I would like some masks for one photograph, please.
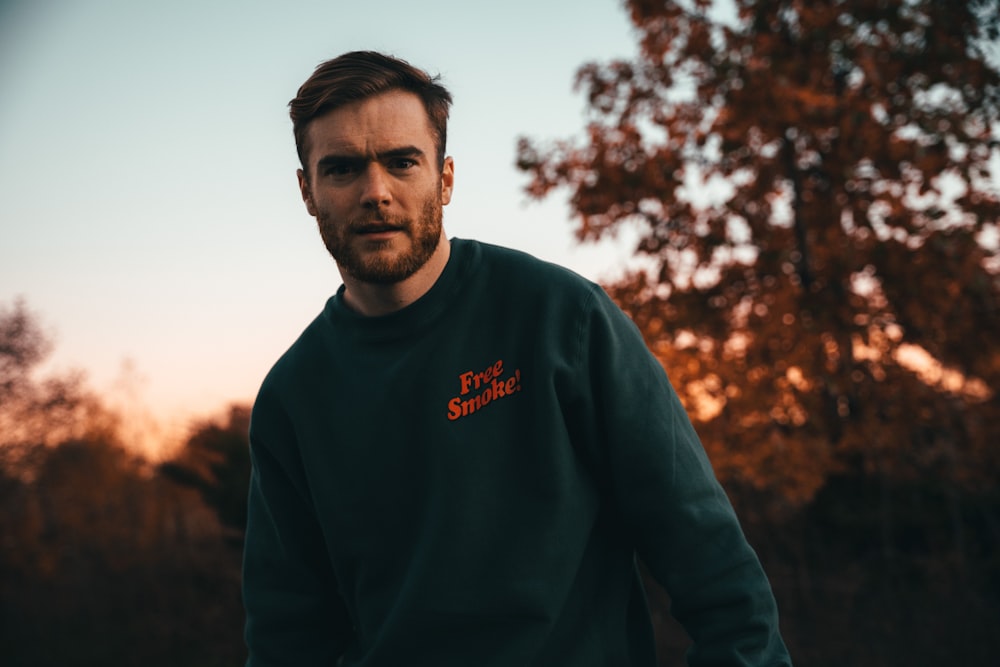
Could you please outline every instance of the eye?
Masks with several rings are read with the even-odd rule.
[[[389,169],[396,171],[405,171],[417,166],[417,161],[411,158],[403,157],[399,157],[395,158],[392,158],[387,165]]]
[[[336,178],[342,178],[351,176],[355,174],[359,171],[359,167],[356,163],[350,162],[336,162],[326,165],[322,174]]]

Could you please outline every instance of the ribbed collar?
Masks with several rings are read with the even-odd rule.
[[[451,240],[451,252],[446,266],[430,290],[410,305],[387,315],[371,317],[362,315],[347,306],[343,297],[345,288],[342,284],[336,294],[327,301],[323,315],[327,322],[336,330],[336,334],[352,336],[362,341],[385,342],[414,336],[441,316],[457,299],[461,290],[479,262],[480,248],[477,242],[455,238]]]

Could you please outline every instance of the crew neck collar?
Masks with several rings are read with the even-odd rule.
[[[388,340],[412,335],[439,316],[454,300],[465,281],[464,277],[470,270],[478,251],[476,244],[467,240],[452,238],[450,257],[441,274],[428,291],[414,302],[394,312],[378,316],[365,316],[351,309],[344,300],[345,286],[341,285],[336,294],[328,300],[324,310],[326,319],[341,332],[353,332],[367,340]]]

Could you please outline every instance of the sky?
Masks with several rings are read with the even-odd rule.
[[[595,247],[577,245],[564,192],[534,203],[522,191],[528,179],[513,166],[518,136],[544,140],[580,136],[586,120],[584,98],[573,90],[574,73],[584,63],[632,56],[636,38],[618,0],[510,0],[500,3],[441,0],[367,2],[192,0],[0,0],[0,308],[9,308],[19,296],[38,317],[55,346],[45,372],[84,371],[89,385],[153,437],[146,447],[180,436],[193,420],[211,416],[231,402],[250,402],[268,369],[339,287],[340,278],[300,200],[295,177],[297,162],[286,105],[317,64],[348,50],[372,49],[394,54],[441,77],[454,96],[447,148],[456,163],[455,197],[444,213],[448,235],[507,245],[564,265],[596,281],[612,277],[628,259],[634,241],[624,237]]]

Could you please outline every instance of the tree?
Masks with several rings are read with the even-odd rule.
[[[638,230],[637,265],[607,289],[636,323],[664,365],[693,417],[721,481],[732,496],[773,581],[792,653],[810,664],[980,664],[1000,649],[987,629],[999,621],[1000,496],[994,484],[1000,469],[1000,158],[1000,0],[756,0],[626,0],[640,45],[635,59],[584,65],[576,75],[590,113],[584,139],[518,142],[518,165],[531,177],[526,191],[536,199],[567,190],[579,240],[594,241],[628,227]]]
[[[229,529],[231,542],[241,544],[247,518],[247,498],[249,490],[250,464],[248,437],[250,410],[248,406],[231,405],[226,416],[197,424],[183,449],[175,456],[158,467],[160,474],[173,482],[198,490],[206,504],[215,510],[221,523]]]
[[[164,478],[123,443],[116,417],[76,374],[39,377],[39,366],[52,347],[37,318],[21,300],[0,309],[0,649],[6,665],[85,664],[205,665],[238,664],[246,657],[241,637],[240,555],[227,544],[225,527],[197,490],[180,486]],[[242,499],[227,499],[228,517],[245,505],[246,483],[243,479]],[[211,431],[194,440],[211,445]],[[234,408],[230,426],[241,417]]]
[[[584,65],[576,77],[590,104],[585,141],[519,142],[518,165],[532,177],[526,191],[538,199],[561,187],[568,190],[581,241],[597,240],[628,225],[638,226],[640,266],[607,289],[639,326],[692,411],[720,477],[734,494],[763,494],[777,511],[799,508],[811,501],[833,474],[848,472],[901,480],[944,478],[951,485],[986,488],[999,470],[995,443],[1000,441],[1000,262],[998,242],[1000,163],[999,0],[840,0],[820,4],[795,0],[714,2],[630,0],[625,3],[638,33],[640,49],[636,60]]]
[[[57,444],[72,439],[87,440],[113,437],[118,428],[118,419],[85,385],[82,374],[73,372],[37,378],[38,368],[51,350],[52,344],[39,322],[39,318],[29,310],[23,300],[16,300],[11,308],[0,306],[0,448],[0,461],[14,462],[14,451],[36,446]]]
[[[38,324],[37,320],[28,310],[23,300],[18,299],[11,308],[0,309],[0,403],[5,402],[22,389],[28,375],[33,367],[45,357],[49,350],[50,344]]]

